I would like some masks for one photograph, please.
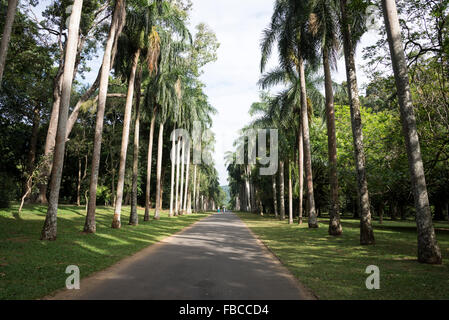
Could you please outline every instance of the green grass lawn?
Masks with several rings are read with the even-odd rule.
[[[58,213],[58,236],[56,242],[39,241],[40,234],[46,214],[46,206],[26,206],[21,215],[17,217],[17,205],[10,209],[0,211],[0,299],[33,299],[42,297],[57,289],[65,287],[65,279],[69,276],[65,272],[66,267],[71,264],[79,266],[81,277],[85,277],[94,272],[101,270],[130,255],[176,232],[208,215],[206,214],[194,214],[171,218],[164,213],[160,221],[143,222],[143,210],[139,210],[140,224],[135,227],[127,226],[130,207],[125,207],[122,211],[122,228],[118,230],[110,229],[113,213],[113,208],[99,207],[96,214],[97,226],[97,233],[88,235],[81,232],[84,225],[85,212],[83,207],[69,206],[60,206]]]
[[[417,242],[416,225],[411,221],[385,221],[381,226],[378,221],[374,221],[376,244],[373,246],[359,246],[359,221],[351,219],[342,220],[343,235],[339,237],[328,236],[328,225],[326,219],[320,219],[320,229],[308,229],[307,220],[300,226],[296,223],[291,226],[272,217],[262,217],[254,214],[238,213],[239,216],[297,278],[321,299],[449,299],[449,224],[443,222],[435,225],[439,244],[442,252],[444,261],[443,265],[425,265],[417,262]],[[368,276],[365,271],[368,265],[377,265],[380,270],[380,290],[367,290],[364,282]]]

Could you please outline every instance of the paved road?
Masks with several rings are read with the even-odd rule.
[[[65,290],[56,294],[52,299],[159,299],[207,300],[224,299],[279,299],[286,300],[311,299],[312,297],[293,277],[287,270],[252,234],[243,222],[233,213],[211,215],[181,232],[170,237],[159,243],[149,247],[107,269],[82,280],[80,286],[81,290]]]

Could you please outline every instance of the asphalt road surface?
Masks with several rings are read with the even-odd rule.
[[[144,300],[150,299],[161,300],[244,300],[290,300],[313,299],[313,295],[298,282],[279,261],[274,255],[270,253],[260,241],[256,239],[240,218],[231,213],[220,213],[207,217],[178,233],[133,255],[106,269],[81,280],[79,290],[62,290],[47,299],[80,299],[85,300],[96,299],[103,300],[107,299]]]

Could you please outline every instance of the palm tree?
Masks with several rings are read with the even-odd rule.
[[[95,218],[96,204],[97,188],[101,150],[101,146],[106,99],[107,95],[110,69],[111,65],[113,46],[115,45],[124,25],[126,17],[125,2],[124,0],[117,0],[115,3],[114,11],[104,52],[99,83],[99,90],[97,111],[94,142],[92,159],[88,206],[85,224],[84,228],[84,232],[91,233],[95,233],[96,229]]]
[[[350,21],[347,12],[347,0],[340,0],[341,22],[341,26],[345,59],[348,91],[350,100],[351,120],[353,134],[357,179],[359,201],[361,210],[360,237],[360,243],[363,245],[370,245],[375,243],[374,235],[371,220],[370,201],[369,196],[367,179],[366,175],[365,156],[363,143],[362,122],[360,108],[355,62],[355,58],[354,38],[352,32]]]
[[[418,234],[418,261],[431,264],[442,264],[442,259],[441,252],[437,242],[432,222],[426,183],[424,167],[422,159],[420,145],[409,82],[408,69],[403,47],[399,22],[395,0],[382,0],[382,5],[388,39],[398,95],[404,135],[408,157],[410,175],[415,202],[416,214],[416,219]]]
[[[329,229],[329,234],[336,236],[341,235],[342,231],[339,212],[338,179],[337,172],[337,153],[334,100],[331,71],[331,65],[336,67],[336,56],[340,46],[339,41],[338,4],[337,0],[320,0],[315,5],[314,11],[311,16],[310,20],[312,32],[319,40],[323,64],[325,89],[326,107],[326,117],[328,141],[329,175],[330,188]]]
[[[157,3],[153,2],[148,6],[136,9],[130,8],[127,14],[128,18],[124,31],[119,39],[118,52],[115,69],[123,74],[128,72],[128,66],[127,62],[130,56],[133,56],[131,67],[128,79],[128,89],[125,106],[125,113],[122,137],[117,187],[117,193],[112,228],[120,228],[121,224],[120,220],[125,176],[127,150],[128,144],[133,101],[133,97],[135,90],[135,79],[141,53],[144,49],[147,53],[145,58],[150,74],[153,72],[158,61],[160,52],[160,38],[158,33],[153,25],[157,17],[158,10]],[[130,219],[130,224],[136,225],[138,220],[136,204],[137,200],[138,141],[139,137],[138,132],[140,120],[140,105],[136,105],[136,116],[135,143],[133,171],[133,185],[132,189],[133,198]],[[140,91],[138,97],[135,102],[140,102]]]
[[[6,58],[11,34],[17,6],[19,0],[8,0],[8,5],[5,23],[2,38],[0,45],[0,86],[1,88],[3,74],[5,66]]]
[[[62,86],[61,102],[56,139],[56,144],[54,154],[52,172],[50,184],[50,197],[46,217],[41,236],[41,240],[55,240],[57,233],[57,214],[59,193],[62,176],[62,172],[64,160],[65,145],[66,137],[66,126],[69,108],[72,85],[79,34],[79,29],[83,0],[75,0],[72,9],[72,13],[70,17],[69,27],[69,31],[66,48],[64,66],[64,70]]]
[[[309,228],[318,228],[314,197],[309,130],[307,107],[307,93],[305,76],[304,59],[308,59],[313,64],[316,58],[313,51],[314,43],[307,30],[307,26],[310,10],[310,4],[306,1],[296,1],[278,0],[275,4],[274,12],[272,16],[270,27],[264,31],[264,38],[261,45],[262,49],[261,69],[262,73],[271,54],[271,49],[275,41],[277,41],[280,61],[282,68],[290,73],[292,68],[296,68],[299,76],[300,96],[301,107],[300,118],[302,123],[302,127],[304,154],[304,165],[306,174],[309,221]]]
[[[293,201],[292,174],[292,164],[290,160],[288,162],[289,186],[289,193],[288,191],[289,197],[289,224],[293,224]]]

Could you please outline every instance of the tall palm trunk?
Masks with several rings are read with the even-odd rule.
[[[307,102],[306,82],[305,78],[304,63],[302,57],[300,57],[299,62],[299,75],[300,79],[301,101],[301,117],[303,137],[304,159],[305,172],[306,172],[308,212],[308,222],[309,228],[318,228],[318,224],[315,207],[313,180],[312,168],[311,151],[309,131],[308,109]]]
[[[179,189],[180,195],[179,207],[179,212],[181,215],[184,214],[184,209],[183,205],[184,197],[184,187],[183,189],[184,183],[184,175],[185,155],[185,140],[186,139],[182,138],[182,142],[181,146],[182,154],[180,160],[181,169],[181,173],[180,190]]]
[[[284,161],[280,161],[279,164],[279,189],[280,213],[280,218],[281,220],[285,220],[285,208],[284,179]]]
[[[180,163],[180,158],[181,140],[179,136],[177,141],[176,148],[176,162],[175,160],[176,166],[176,171],[175,190],[175,211],[174,213],[176,217],[179,213],[179,183]]]
[[[196,193],[197,187],[196,189],[197,177],[197,166],[198,165],[194,164],[194,171],[193,188],[193,196],[194,212],[197,213],[197,200]]]
[[[5,23],[2,38],[0,45],[0,86],[1,88],[3,74],[5,66],[7,53],[13,24],[17,7],[18,0],[8,0],[8,5]]]
[[[197,207],[197,211],[201,210],[200,203],[200,184],[201,172],[202,171],[198,170],[197,179],[196,195]]]
[[[88,207],[84,229],[84,232],[93,233],[96,231],[95,217],[96,205],[96,199],[98,179],[100,159],[101,155],[101,146],[103,127],[105,109],[108,86],[109,74],[111,63],[113,46],[116,39],[122,30],[126,14],[124,0],[116,0],[115,6],[107,41],[104,52],[100,78],[99,91],[96,120],[94,144],[93,148],[89,194],[89,198]]]
[[[83,182],[87,175],[88,157],[88,156],[87,153],[84,157],[85,161],[84,166],[84,171],[82,175],[81,174],[81,159],[78,160],[80,160],[79,165],[78,186],[77,187],[77,206],[80,206],[81,192],[81,186],[82,180]]]
[[[132,108],[133,104],[133,100],[135,77],[139,59],[140,57],[140,49],[138,49],[134,55],[128,86],[128,90],[127,95],[125,106],[125,111],[123,127],[121,144],[120,159],[118,176],[117,189],[117,195],[115,205],[114,215],[112,223],[112,228],[121,228],[121,222],[120,220],[121,216],[121,211],[125,178],[126,161],[130,127]]]
[[[190,145],[186,145],[187,149],[187,156],[186,161],[187,159],[186,168],[186,178],[185,185],[184,200],[183,209],[184,213],[188,213],[187,210],[187,205],[188,207],[187,201],[188,193],[190,196],[189,189],[189,182],[190,164]]]
[[[174,187],[175,177],[176,157],[176,142],[174,134],[172,138],[171,159],[171,178],[170,199],[170,208],[169,215],[170,217],[174,216]]]
[[[250,165],[247,165],[246,168],[246,181],[245,179],[246,187],[246,200],[247,198],[246,206],[246,210],[247,212],[251,212],[252,210],[251,205],[251,201],[250,182]]]
[[[299,209],[299,213],[298,224],[302,224],[303,222],[303,205],[304,183],[304,159],[303,138],[303,134],[301,121],[299,121],[298,134],[298,169],[299,181],[298,180],[299,187],[299,204],[298,202]]]
[[[395,0],[382,0],[382,5],[390,50],[392,63],[394,71],[399,103],[400,107],[402,124],[408,157],[409,168],[416,209],[416,219],[418,234],[418,260],[423,263],[436,264],[442,264],[442,259],[441,252],[437,242],[432,222],[427,190],[424,167],[422,159],[420,145],[410,88],[407,65],[402,42],[399,22]]]
[[[330,217],[328,234],[337,236],[342,234],[342,227],[340,221],[339,206],[338,187],[337,164],[336,126],[335,125],[335,113],[333,91],[328,49],[324,46],[323,53],[323,64],[325,80],[326,115],[327,124],[328,146],[329,171],[330,193],[330,202],[329,215]]]
[[[160,218],[160,213],[162,205],[161,192],[161,178],[162,162],[163,140],[163,135],[164,125],[165,124],[161,123],[159,128],[158,147],[157,166],[156,179],[156,206],[155,210],[154,219],[159,220]]]
[[[288,164],[289,178],[289,224],[293,224],[293,204],[292,179],[292,174],[291,170],[292,170],[291,166],[291,162],[290,159]]]
[[[188,215],[192,214],[192,201],[191,192],[189,189],[188,193],[187,208],[187,213]]]
[[[140,106],[141,84],[142,70],[143,69],[139,68],[135,90],[136,94],[135,120],[134,135],[133,163],[132,176],[131,202],[131,210],[130,214],[129,225],[138,225],[137,197],[138,181],[138,169],[139,157],[140,123]]]
[[[351,120],[353,135],[358,188],[357,187],[361,211],[360,220],[361,218],[360,229],[360,243],[363,245],[369,245],[375,243],[374,235],[371,220],[370,204],[367,179],[366,175],[365,156],[363,143],[362,122],[360,110],[360,104],[358,91],[356,71],[354,54],[355,54],[352,40],[351,27],[348,21],[346,10],[347,0],[340,0],[340,5],[342,21],[342,28],[344,51],[347,77],[348,91],[350,100],[351,116]]]
[[[66,126],[68,115],[73,76],[77,51],[76,49],[79,36],[79,29],[83,0],[75,0],[72,8],[72,13],[70,17],[69,32],[66,48],[62,89],[61,101],[58,125],[56,137],[56,144],[54,154],[52,171],[50,185],[50,194],[48,207],[46,217],[41,236],[41,240],[55,240],[57,233],[57,215],[58,203],[64,158],[66,135]]]
[[[145,208],[144,221],[149,221],[151,204],[150,195],[151,197],[151,181],[152,161],[153,141],[154,135],[154,131],[156,116],[156,108],[154,108],[151,120],[149,138],[148,152],[147,161],[147,171],[145,201]]]
[[[275,218],[278,218],[278,209],[277,196],[276,175],[277,174],[273,174],[272,176],[272,180],[273,198],[274,210]]]

